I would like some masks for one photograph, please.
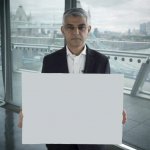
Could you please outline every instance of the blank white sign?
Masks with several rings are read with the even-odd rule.
[[[24,117],[23,122],[23,129],[22,140],[23,144],[48,144],[52,143],[71,144],[122,144],[122,122],[123,100],[123,75],[118,75],[112,74],[108,75],[100,74],[46,74],[24,73],[22,79],[22,105]]]

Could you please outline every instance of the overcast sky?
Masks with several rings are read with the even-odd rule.
[[[124,32],[128,30],[130,28],[131,30],[135,29],[139,29],[139,25],[142,23],[150,21],[150,0],[81,0],[81,3],[82,7],[91,12],[91,18],[92,26],[97,27],[103,31],[103,30],[107,30]],[[37,0],[29,0],[31,1],[23,0],[11,0],[11,11],[15,13],[15,11],[19,5],[22,5],[27,13],[27,14],[31,13],[35,21],[39,20],[43,22],[49,22],[49,23],[54,21],[61,22],[63,10],[64,10],[64,0],[41,0],[43,1]]]

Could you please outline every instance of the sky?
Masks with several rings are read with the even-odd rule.
[[[81,4],[84,8],[88,10],[89,9],[91,13],[91,21],[92,23],[100,28],[108,30],[119,31],[126,31],[129,29],[133,30],[134,29],[139,29],[139,26],[141,23],[148,22],[150,21],[150,0],[91,0],[84,0],[80,1],[82,2]]]
[[[102,31],[106,30],[120,32],[124,32],[128,31],[128,29],[134,30],[135,29],[139,29],[139,25],[142,23],[150,21],[150,0],[79,0],[81,1],[81,5],[85,10],[89,10],[91,14],[91,22],[93,27],[97,27]],[[15,12],[18,6],[22,5],[27,14],[31,13],[35,21],[48,22],[46,23],[59,22],[61,23],[63,10],[64,10],[64,0],[56,0],[52,1],[48,0],[32,0],[28,1],[24,0],[11,0],[11,12]]]

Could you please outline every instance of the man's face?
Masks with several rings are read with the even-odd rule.
[[[86,18],[78,16],[71,16],[67,17],[65,21],[63,27],[62,25],[61,30],[66,40],[67,44],[69,47],[70,48],[83,48],[84,44],[85,46],[85,41],[87,37],[89,32],[90,32],[91,26],[88,25],[87,22]]]

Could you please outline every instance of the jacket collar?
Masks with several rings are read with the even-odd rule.
[[[84,73],[91,73],[93,69],[95,62],[95,60],[92,52],[90,48],[86,45],[87,49],[86,47],[86,59],[85,64]],[[62,62],[60,66],[61,71],[63,71],[63,73],[69,73],[67,61],[67,57],[66,46],[62,48],[61,51],[62,60],[59,60]]]
[[[86,54],[87,52],[85,65],[84,72],[85,73],[91,73],[93,69],[95,62],[94,56],[91,49],[87,46],[87,50]]]

